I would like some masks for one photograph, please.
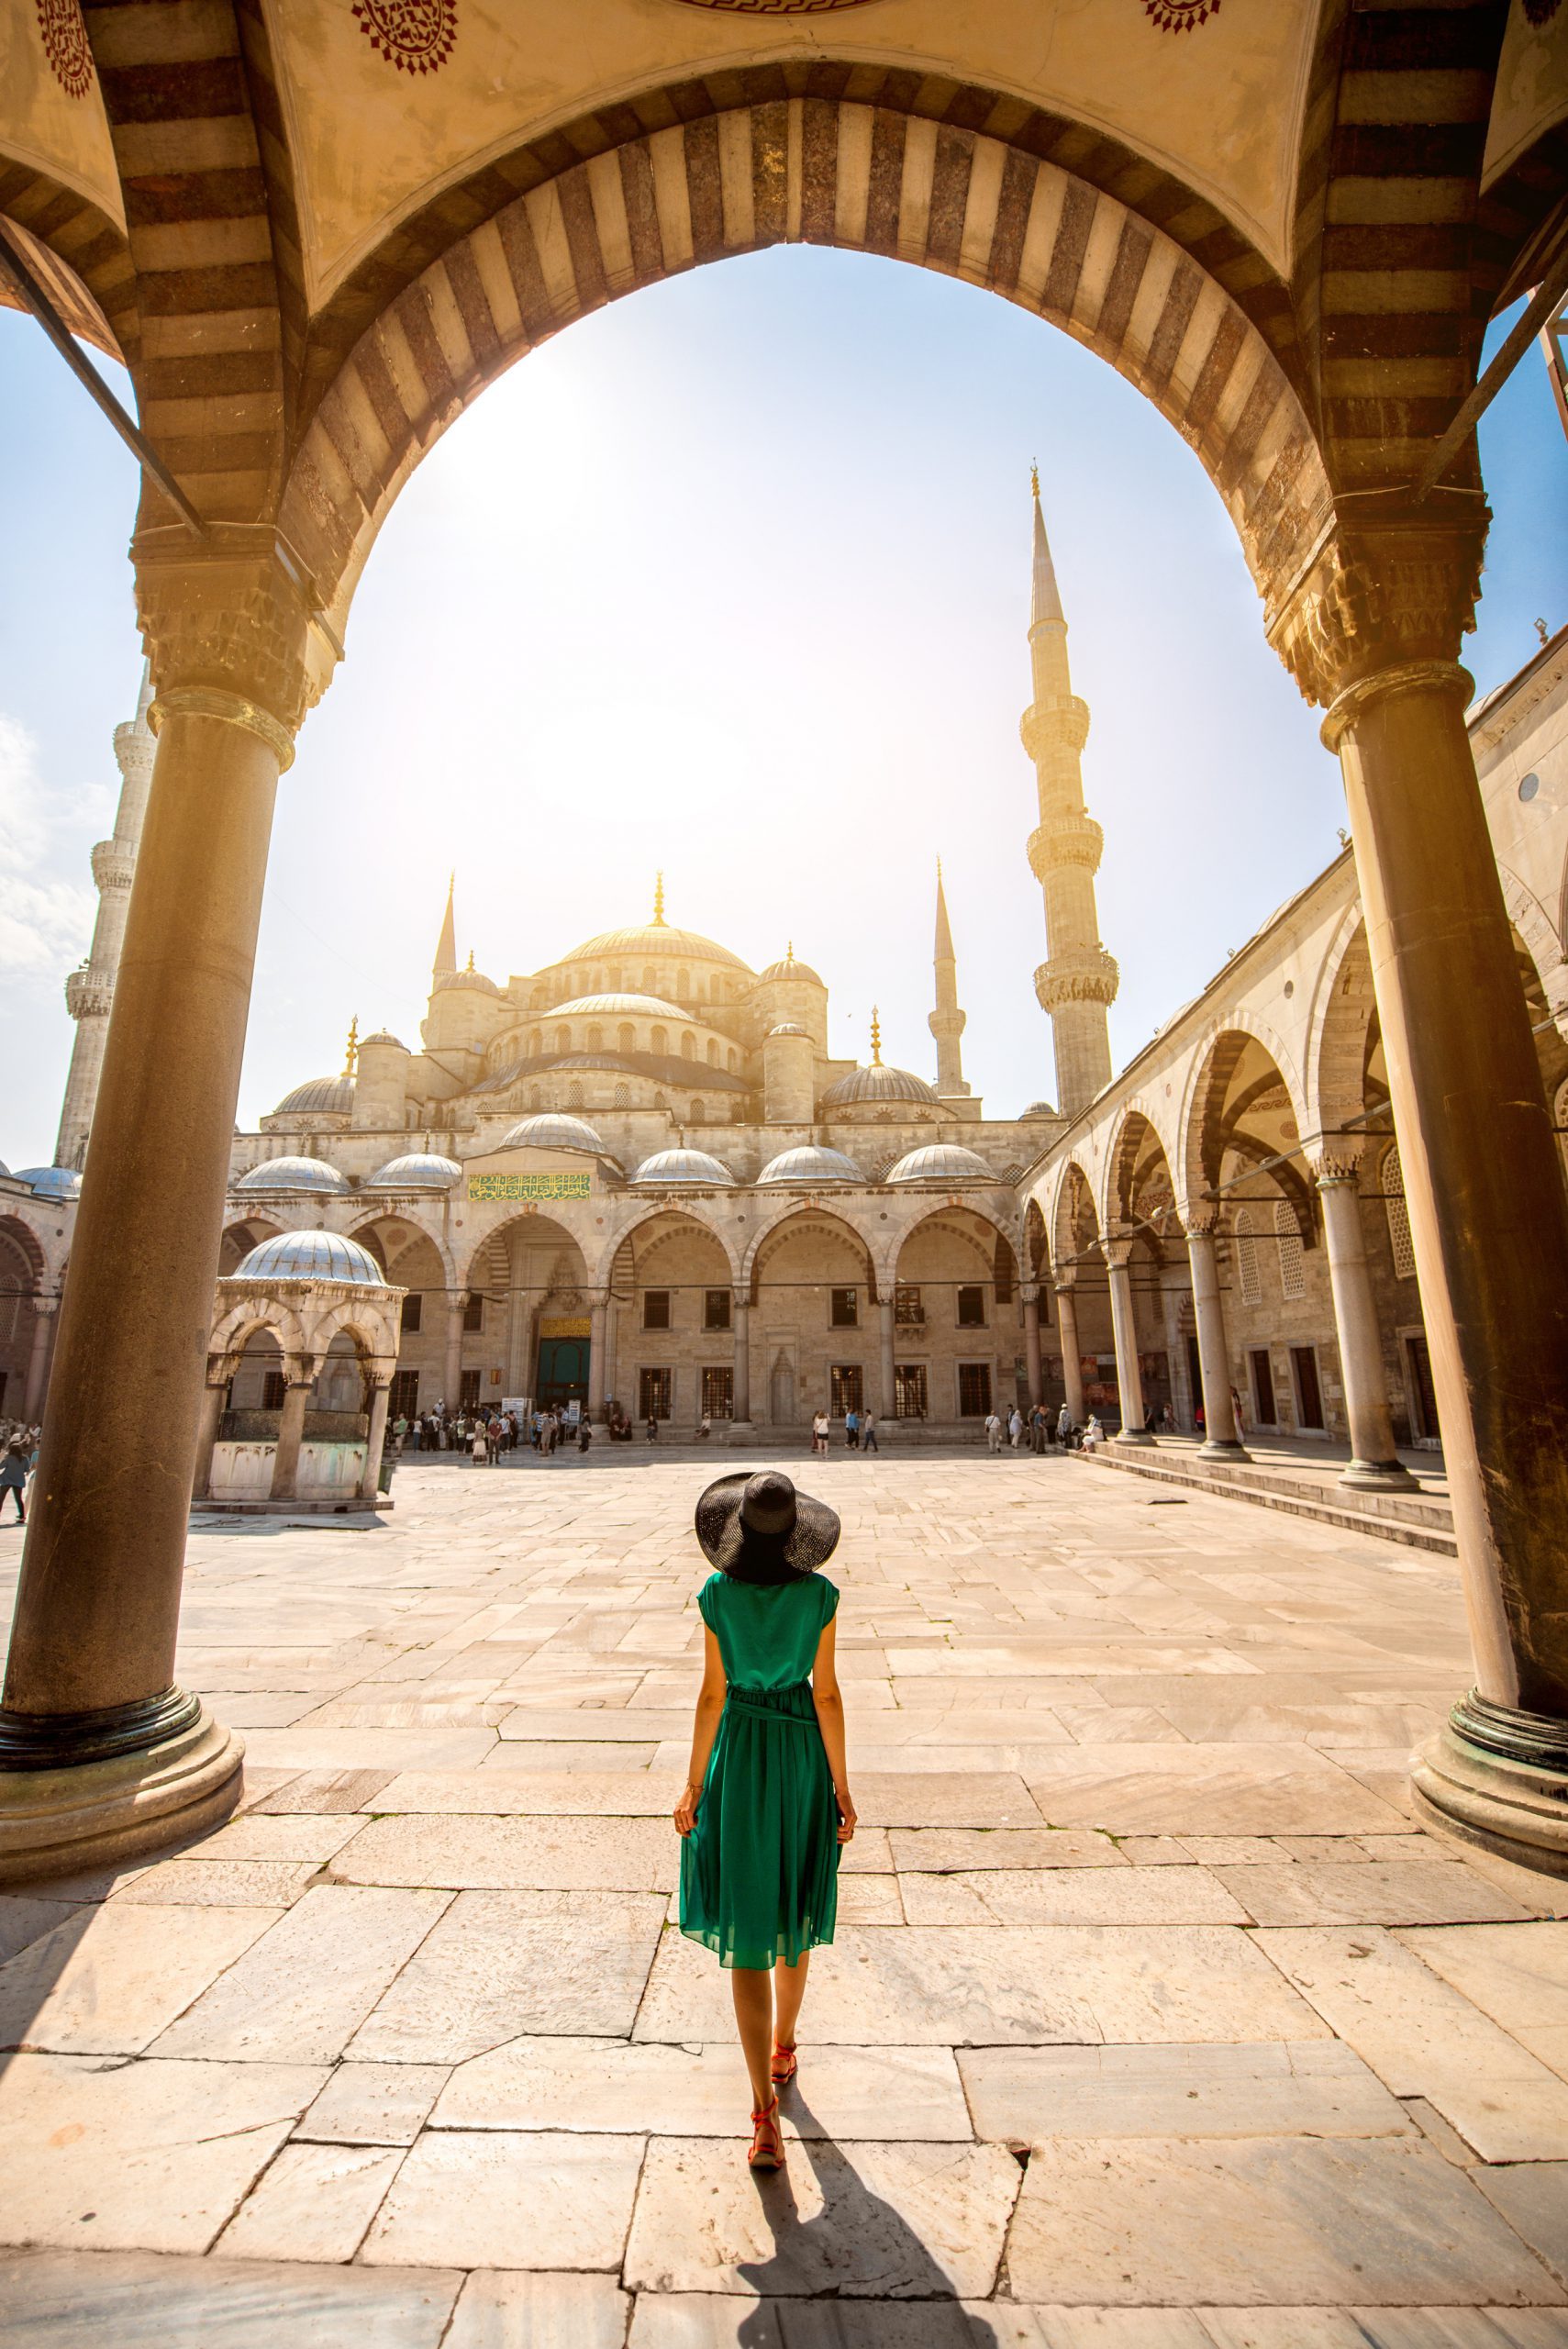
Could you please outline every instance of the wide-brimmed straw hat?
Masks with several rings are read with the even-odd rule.
[[[830,1556],[840,1539],[840,1521],[837,1513],[818,1499],[796,1490],[790,1477],[776,1470],[749,1475],[742,1471],[724,1475],[711,1483],[697,1500],[695,1520],[697,1538],[706,1556],[718,1569],[741,1580],[783,1582],[816,1571]]]

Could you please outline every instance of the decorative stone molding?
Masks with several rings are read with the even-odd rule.
[[[1051,818],[1036,828],[1029,840],[1028,852],[1030,867],[1037,880],[1043,883],[1051,871],[1066,866],[1096,873],[1101,862],[1104,841],[1103,827],[1084,813]]]
[[[91,852],[91,868],[95,885],[100,892],[112,889],[130,890],[134,874],[134,852],[117,840],[96,842]]]
[[[1473,629],[1489,512],[1481,500],[1465,495],[1463,516],[1431,519],[1423,512],[1380,516],[1374,523],[1340,518],[1281,605],[1268,615],[1265,630],[1307,702],[1326,707],[1376,674],[1409,663],[1453,662],[1462,637]]]
[[[1037,765],[1054,751],[1063,749],[1081,753],[1086,743],[1090,727],[1090,714],[1087,704],[1078,696],[1069,695],[1036,702],[1024,711],[1019,723],[1020,739],[1029,757]]]
[[[95,1017],[107,1018],[112,1005],[113,981],[89,969],[73,971],[66,976],[64,993],[69,1015],[74,1020]]]
[[[1119,982],[1118,964],[1103,948],[1073,950],[1053,957],[1037,968],[1034,978],[1037,999],[1048,1013],[1067,1003],[1088,1002],[1107,1006],[1116,998]]]
[[[135,548],[138,618],[159,695],[148,719],[156,732],[158,708],[168,708],[172,693],[199,691],[226,696],[265,715],[289,741],[327,684],[330,664],[324,662],[320,631],[310,629],[310,606],[292,566],[283,562],[270,534],[238,529],[225,534],[231,542],[199,555]]]
[[[1099,1241],[1100,1251],[1108,1268],[1113,1272],[1125,1269],[1129,1264],[1134,1241],[1133,1236],[1106,1233]]]

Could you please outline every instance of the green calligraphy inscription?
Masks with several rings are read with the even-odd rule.
[[[592,1176],[586,1172],[556,1173],[511,1173],[469,1174],[466,1197],[472,1201],[515,1199],[549,1199],[586,1198],[592,1193]]]

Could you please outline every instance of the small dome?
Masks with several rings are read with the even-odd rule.
[[[322,1160],[302,1156],[285,1156],[262,1162],[237,1179],[231,1187],[237,1192],[261,1193],[302,1193],[333,1195],[346,1191],[349,1186],[341,1174]]]
[[[1054,1106],[1047,1101],[1041,1100],[1030,1104],[1021,1113],[1021,1119],[1026,1119],[1040,1118],[1055,1119],[1058,1113]]]
[[[693,962],[710,962],[748,973],[749,968],[737,954],[700,934],[658,923],[613,930],[586,941],[561,961],[567,965],[623,956]]]
[[[608,993],[581,997],[552,1007],[550,1010],[536,1016],[542,1020],[564,1016],[626,1015],[688,1022],[692,1017],[678,1007],[657,997],[638,993]]]
[[[823,1097],[822,1107],[826,1109],[856,1105],[907,1102],[936,1106],[940,1099],[932,1086],[911,1072],[878,1063],[854,1070],[829,1087]]]
[[[0,1161],[0,1177],[11,1179],[11,1171],[4,1163]]]
[[[825,1185],[862,1185],[865,1179],[860,1168],[848,1156],[833,1149],[818,1145],[806,1145],[784,1152],[767,1163],[757,1177],[758,1186],[815,1187]]]
[[[531,1148],[571,1152],[596,1156],[608,1156],[605,1144],[595,1130],[581,1119],[566,1115],[544,1113],[524,1119],[510,1129],[494,1147],[500,1150]]]
[[[75,1199],[80,1194],[82,1186],[81,1175],[73,1169],[56,1166],[17,1169],[14,1179],[28,1184],[36,1197],[63,1201]]]
[[[409,1153],[387,1163],[367,1179],[365,1188],[403,1191],[418,1190],[444,1192],[462,1175],[460,1163],[436,1152]]]
[[[304,1230],[276,1235],[250,1250],[229,1278],[260,1282],[314,1279],[377,1286],[386,1286],[386,1275],[367,1250],[350,1239],[321,1230]]]
[[[759,974],[759,984],[783,981],[798,981],[822,988],[825,984],[813,968],[791,956],[770,964]]]
[[[409,1048],[387,1030],[376,1031],[363,1039],[359,1048],[361,1052],[370,1046],[391,1046],[400,1051],[407,1052]]]
[[[633,1186],[716,1187],[733,1187],[736,1176],[722,1163],[705,1152],[678,1147],[654,1154],[641,1163],[629,1178]]]
[[[984,1182],[993,1185],[1001,1179],[994,1169],[975,1152],[957,1144],[945,1142],[914,1149],[895,1163],[883,1178],[891,1185],[940,1182],[948,1186]]]
[[[781,1022],[767,1032],[766,1041],[773,1039],[794,1037],[810,1039],[810,1031],[799,1023],[792,1022]]]
[[[336,1075],[310,1080],[295,1088],[278,1104],[272,1115],[317,1114],[349,1115],[352,1110],[355,1092],[355,1078],[345,1072]]]
[[[504,993],[503,989],[486,975],[472,968],[438,974],[434,979],[431,994],[462,988],[498,996]]]

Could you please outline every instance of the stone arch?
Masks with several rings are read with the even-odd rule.
[[[522,1237],[534,1246],[554,1243],[558,1252],[573,1251],[582,1268],[582,1285],[586,1286],[589,1276],[589,1242],[564,1215],[517,1213],[506,1217],[473,1238],[457,1267],[453,1287],[466,1291],[484,1290],[493,1264],[492,1250],[498,1248],[504,1259],[509,1259],[513,1237]]]
[[[742,1255],[740,1285],[748,1288],[752,1303],[757,1301],[762,1258],[771,1242],[784,1236],[790,1225],[807,1219],[819,1222],[830,1222],[841,1228],[865,1263],[868,1286],[873,1297],[878,1294],[875,1239],[840,1202],[822,1203],[810,1199],[790,1198],[754,1232]]]
[[[987,287],[1056,324],[1119,370],[1161,409],[1199,457],[1229,510],[1254,578],[1270,607],[1281,601],[1330,512],[1328,484],[1310,424],[1278,354],[1294,350],[1288,290],[1218,216],[1146,159],[1127,156],[1117,184],[1160,211],[1162,227],[1093,177],[1105,144],[1100,133],[1073,142],[1074,170],[1046,159],[1047,118],[996,92],[973,91],[975,128],[923,112],[924,84],[909,74],[884,74],[875,104],[795,90],[785,69],[760,69],[777,94],[735,105],[738,79],[726,76],[721,97],[695,82],[592,117],[585,150],[560,138],[491,164],[473,209],[486,215],[454,238],[450,192],[423,266],[390,297],[401,256],[418,251],[405,223],[312,325],[325,384],[290,465],[279,518],[284,537],[302,557],[339,639],[358,578],[386,512],[421,457],[479,393],[524,353],[591,309],[699,263],[789,240],[819,243],[905,260]],[[511,168],[527,191],[496,206]],[[1181,239],[1204,217],[1190,250]]]
[[[1311,1010],[1306,1052],[1307,1131],[1323,1141],[1327,1155],[1360,1150],[1356,1139],[1363,1108],[1366,1059],[1376,1011],[1369,950],[1360,905],[1349,907],[1320,965]]]
[[[441,1274],[441,1285],[450,1289],[459,1286],[455,1258],[450,1241],[442,1230],[427,1222],[421,1213],[402,1204],[395,1209],[368,1208],[350,1224],[345,1234],[369,1249],[384,1272],[389,1272],[393,1261],[379,1235],[380,1227],[389,1225],[407,1232],[428,1245],[435,1253]],[[417,1286],[392,1275],[393,1286]]]
[[[1273,1065],[1274,1080],[1284,1087],[1298,1135],[1309,1130],[1302,1082],[1288,1051],[1275,1030],[1244,1006],[1229,1007],[1210,1039],[1194,1059],[1181,1109],[1179,1159],[1173,1170],[1182,1183],[1184,1205],[1195,1205],[1219,1177],[1206,1170],[1206,1151],[1212,1151],[1217,1124],[1225,1108],[1227,1093],[1249,1044],[1256,1045]]]
[[[1024,1221],[1023,1276],[1026,1280],[1043,1281],[1049,1278],[1051,1270],[1049,1237],[1043,1214],[1037,1198],[1031,1196],[1027,1204]]]
[[[375,1360],[387,1361],[396,1352],[395,1336],[388,1316],[396,1307],[372,1307],[367,1299],[344,1300],[330,1304],[308,1327],[307,1332],[311,1352],[323,1358],[336,1338],[341,1335],[350,1338],[363,1369]]]
[[[1499,863],[1498,869],[1506,907],[1517,939],[1531,961],[1547,1003],[1561,1029],[1568,1029],[1568,972],[1564,968],[1563,938],[1538,897],[1508,867]],[[1568,872],[1564,872],[1564,887],[1568,891]]]
[[[1079,1162],[1074,1157],[1064,1162],[1058,1175],[1049,1223],[1052,1240],[1052,1261],[1059,1271],[1067,1272],[1096,1247],[1102,1228],[1094,1187]]]
[[[995,1243],[999,1243],[1007,1251],[1013,1282],[1029,1276],[1024,1271],[1025,1256],[1024,1233],[1018,1219],[1006,1218],[988,1204],[968,1196],[932,1196],[907,1222],[887,1236],[879,1248],[873,1248],[873,1259],[880,1293],[890,1294],[904,1245],[916,1230],[942,1214],[968,1214],[990,1230],[994,1243],[984,1277],[991,1280],[997,1259]]]
[[[608,1282],[621,1249],[651,1224],[671,1217],[695,1227],[717,1243],[724,1256],[732,1287],[742,1278],[741,1263],[735,1245],[712,1211],[706,1212],[699,1201],[651,1200],[643,1204],[606,1237],[593,1269],[595,1286]]]
[[[1137,1201],[1162,1167],[1168,1225],[1173,1230],[1178,1217],[1175,1168],[1180,1157],[1146,1099],[1139,1095],[1124,1106],[1113,1131],[1110,1145],[1105,1153],[1102,1188],[1095,1205],[1103,1228],[1152,1220],[1140,1213]],[[1168,1229],[1147,1233],[1157,1255],[1162,1255]]]
[[[1223,1211],[1222,1168],[1228,1152],[1259,1173],[1288,1202],[1303,1247],[1315,1245],[1318,1229],[1313,1186],[1303,1166],[1297,1163],[1303,1124],[1301,1086],[1284,1073],[1276,1041],[1269,1042],[1266,1023],[1230,1015],[1195,1063],[1184,1109],[1184,1211]],[[1277,1094],[1284,1094],[1284,1120],[1275,1137],[1255,1130],[1266,1108],[1280,1118]]]
[[[264,1297],[243,1298],[221,1310],[214,1325],[208,1342],[209,1364],[217,1367],[217,1376],[209,1366],[209,1384],[216,1384],[233,1374],[234,1368],[252,1339],[265,1334],[276,1343],[284,1361],[306,1362],[311,1358],[304,1324],[296,1309],[282,1298]]]

